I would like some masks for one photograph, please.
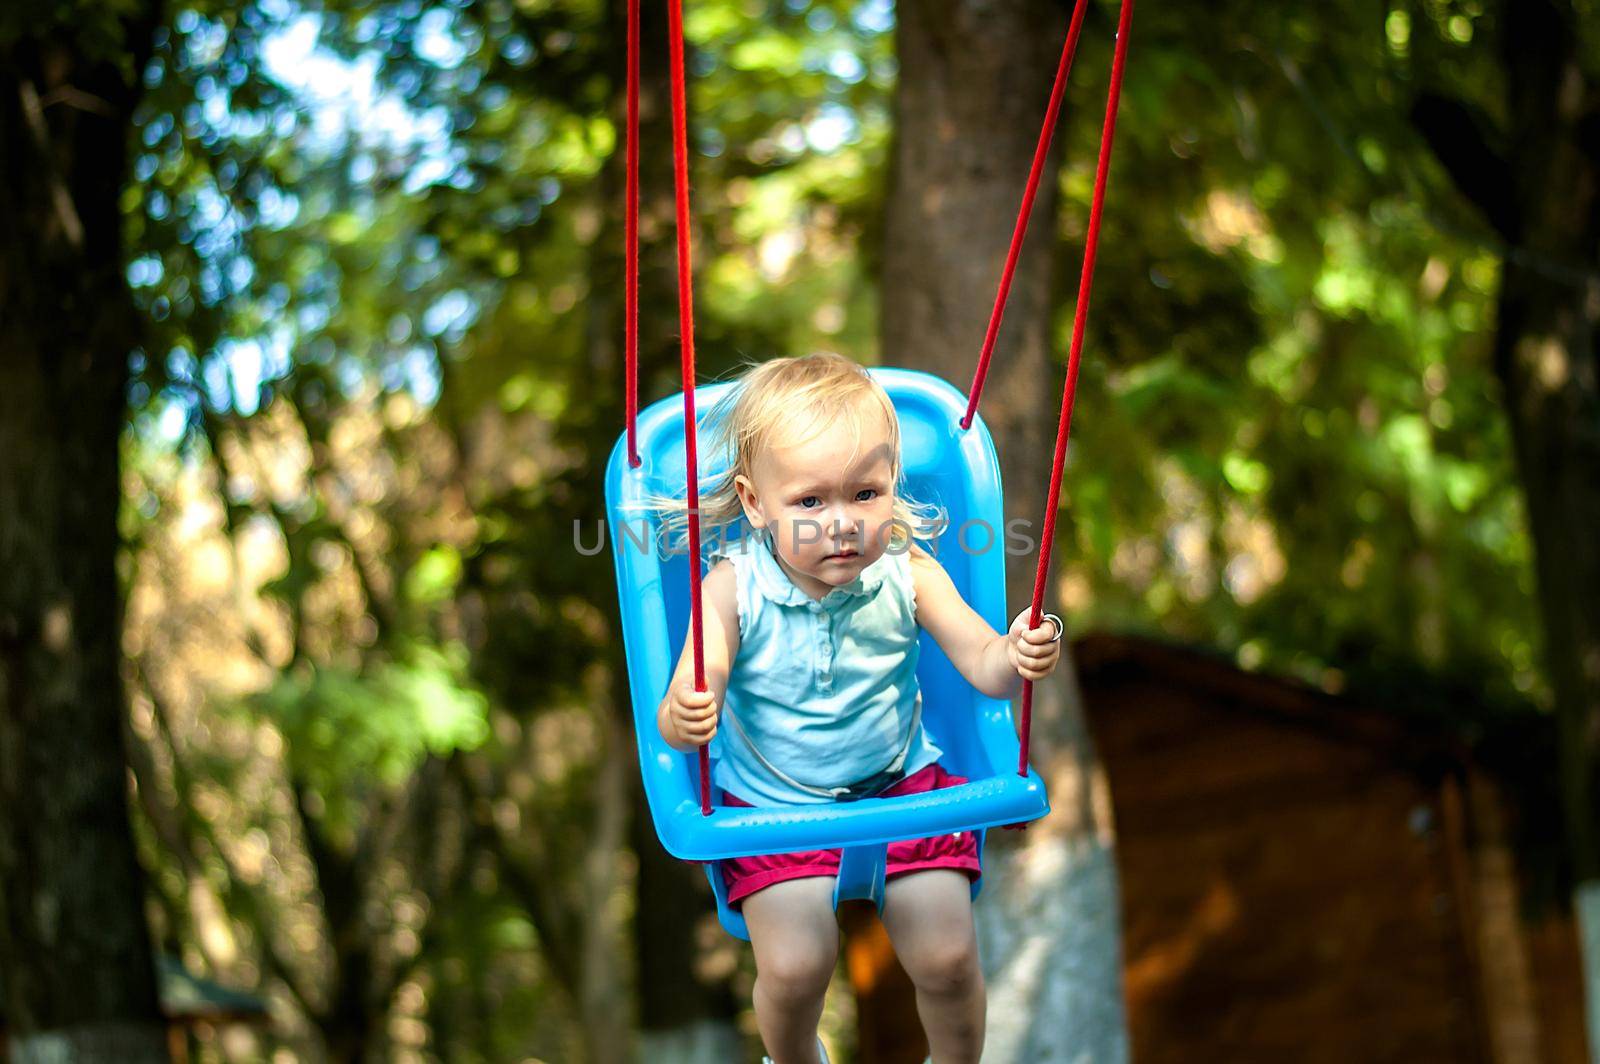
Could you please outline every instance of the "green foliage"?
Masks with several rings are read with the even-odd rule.
[[[697,170],[711,179],[697,184],[695,210],[714,242],[702,259],[706,346],[712,363],[739,355],[762,358],[820,349],[841,350],[868,358],[876,346],[875,249],[890,128],[889,99],[895,68],[888,3],[831,0],[817,3],[730,2],[695,5],[686,16],[686,33],[698,51],[694,88]]]
[[[1317,682],[1386,685],[1385,676],[1425,668],[1447,683],[1466,676],[1482,697],[1511,699],[1540,694],[1528,545],[1510,446],[1488,357],[1497,259],[1483,223],[1466,215],[1403,116],[1415,73],[1386,48],[1382,19],[1366,9],[1272,10],[1228,4],[1199,24],[1181,9],[1142,10],[1136,20],[1065,498],[1073,545],[1064,562],[1088,590],[1078,626],[1138,627],[1236,649],[1245,663],[1295,671]],[[1077,238],[1088,191],[1108,47],[1087,35],[1070,104],[1067,226]],[[1410,35],[1447,33],[1451,14],[1442,13]],[[1465,79],[1473,58],[1457,50],[1449,55]],[[1475,94],[1480,86],[1452,80],[1450,88]]]
[[[410,601],[420,604],[435,604],[447,601],[455,594],[461,578],[462,569],[460,553],[448,546],[440,545],[428,550],[409,571],[407,577],[407,595]]]
[[[358,670],[332,665],[311,666],[281,675],[271,686],[248,700],[248,707],[272,720],[286,740],[289,772],[324,806],[323,822],[338,836],[348,838],[361,823],[361,806],[375,790],[394,788],[411,776],[423,758],[476,749],[488,739],[487,700],[467,679],[467,655],[461,645],[430,646],[419,644],[408,647],[403,658]]]

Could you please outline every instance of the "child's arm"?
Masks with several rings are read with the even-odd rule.
[[[1026,629],[1028,610],[1024,610],[1013,622],[1007,635],[1000,634],[960,596],[943,565],[914,542],[910,550],[918,623],[929,632],[959,672],[977,689],[992,698],[1011,699],[1019,693],[1022,679],[1041,680],[1052,673],[1059,659],[1060,647],[1053,623],[1048,621],[1033,629]]]
[[[726,691],[731,664],[736,658],[740,643],[734,567],[731,562],[722,559],[701,580],[704,669],[707,691],[694,691],[692,631],[686,633],[680,660],[658,709],[658,728],[670,747],[683,752],[692,752],[709,741],[716,731],[718,714]]]

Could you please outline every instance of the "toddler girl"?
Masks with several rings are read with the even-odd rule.
[[[921,696],[916,678],[919,627],[927,629],[963,677],[991,698],[1012,698],[1023,677],[1039,680],[1053,672],[1059,656],[1060,620],[1029,630],[1025,609],[1002,637],[963,600],[940,563],[912,541],[913,524],[938,511],[907,498],[903,490],[898,418],[886,393],[860,366],[839,355],[819,354],[770,361],[752,368],[707,418],[709,453],[725,448],[729,469],[700,499],[701,524],[715,537],[743,515],[753,533],[738,542],[715,542],[702,588],[705,692],[695,692],[689,640],[658,712],[658,726],[670,746],[691,753],[728,723],[713,777],[726,806],[804,804],[928,791],[967,782],[940,766],[941,751],[921,726]],[[837,957],[838,928],[832,902],[839,850],[735,858],[723,862],[730,906],[742,908],[756,960],[754,1006],[762,1039],[775,1064],[813,1064],[826,1059],[815,1033]],[[980,874],[973,832],[889,844],[883,922],[915,989],[920,1014],[937,1064],[977,1063],[983,1043],[985,1000],[971,909],[970,882]],[[662,524],[669,533],[685,524],[682,499]]]

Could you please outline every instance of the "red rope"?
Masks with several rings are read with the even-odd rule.
[[[690,604],[695,690],[706,691],[701,604],[700,542],[698,508],[696,421],[694,402],[695,374],[693,326],[693,308],[683,30],[681,0],[668,0],[671,83],[682,387],[684,402],[684,425],[686,464],[686,501],[688,509],[688,552],[691,596]],[[702,814],[711,815],[709,753],[704,744],[699,751]]]
[[[962,430],[970,428],[979,400],[1008,299],[1013,277],[1025,236],[1067,83],[1088,1],[1076,0],[1067,38],[1062,51],[1049,103],[1037,144],[1027,182],[969,396],[967,409],[960,423]]]
[[[628,0],[627,23],[627,72],[625,251],[625,327],[626,415],[629,467],[638,468],[642,463],[637,451],[638,369],[638,166],[639,144],[639,0]]]
[[[1096,252],[1131,21],[1133,0],[1121,0],[1118,30],[1088,226],[1065,385],[1045,514],[1029,627],[1038,627],[1042,618],[1042,606],[1054,533],[1054,528],[1090,296]],[[1022,690],[1021,748],[1018,773],[1025,776],[1028,768],[1033,684],[1025,678]]]

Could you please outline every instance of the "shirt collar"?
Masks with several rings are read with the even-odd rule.
[[[854,598],[874,595],[885,578],[886,567],[893,562],[887,553],[865,568],[851,581],[833,588],[819,600],[814,600],[795,584],[781,567],[772,550],[771,535],[764,533],[754,533],[747,548],[755,560],[753,567],[758,585],[765,596],[778,603],[792,605],[806,605],[814,601],[826,607]]]

